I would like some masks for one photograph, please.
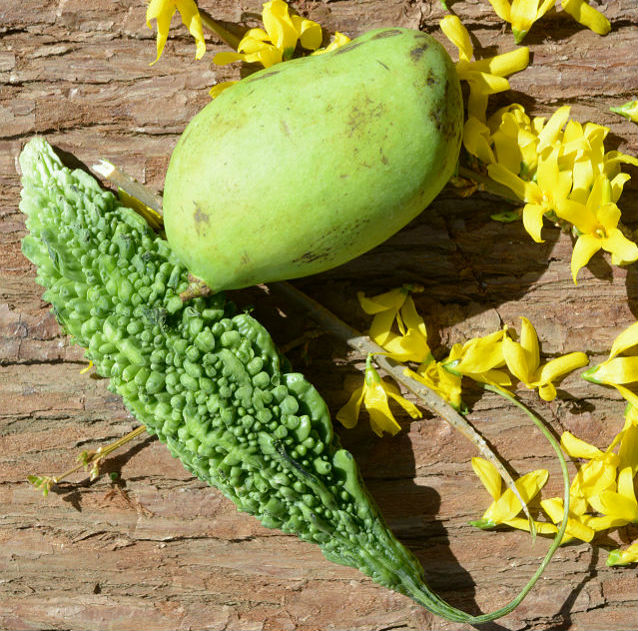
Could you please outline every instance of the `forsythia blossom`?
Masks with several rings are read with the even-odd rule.
[[[372,365],[372,355],[368,355],[365,371],[363,386],[355,390],[346,404],[337,412],[336,417],[346,428],[353,428],[357,423],[362,403],[369,414],[371,428],[378,436],[382,436],[384,431],[394,435],[401,430],[389,407],[388,397],[397,402],[413,418],[420,418],[421,415],[415,405],[400,395],[397,387],[384,381]]]
[[[488,0],[499,17],[512,25],[512,30],[516,43],[521,42],[533,24],[555,6],[557,0]],[[583,0],[562,0],[561,5],[564,10],[580,23],[597,33],[603,35],[609,33],[611,26],[606,17]]]
[[[527,67],[529,60],[529,51],[527,47],[521,47],[513,51],[477,61],[471,61],[474,52],[468,32],[457,16],[447,15],[440,22],[440,27],[448,39],[459,49],[459,59],[456,68],[459,79],[467,81],[470,88],[468,107],[468,120],[474,119],[478,121],[485,121],[488,95],[506,91],[510,86],[506,76],[520,71]]]
[[[366,298],[361,291],[356,295],[363,310],[373,318],[368,334],[372,340],[386,351],[387,355],[398,361],[424,362],[431,355],[427,340],[427,330],[423,319],[418,315],[411,292],[423,291],[420,287],[408,285],[371,298]],[[399,333],[394,332],[395,324]]]
[[[239,43],[236,52],[220,52],[212,59],[216,65],[223,65],[237,61],[244,61],[248,63],[259,63],[265,68],[292,58],[298,43],[302,48],[317,54],[328,52],[345,44],[351,40],[341,33],[335,33],[333,40],[326,48],[320,49],[323,37],[321,26],[315,22],[290,13],[287,3],[282,0],[273,0],[263,4],[262,19],[265,29],[257,28],[249,29]],[[218,84],[211,89],[210,95],[213,99],[235,82],[229,81]]]
[[[544,218],[572,227],[576,239],[571,262],[572,277],[575,283],[580,269],[601,249],[611,253],[613,264],[624,265],[638,260],[638,245],[626,237],[619,226],[620,212],[617,204],[629,175],[620,171],[622,163],[638,166],[638,159],[616,151],[605,151],[604,140],[610,129],[591,123],[582,124],[569,119],[570,107],[559,107],[548,120],[538,117],[530,119],[521,105],[513,104],[498,111],[485,123],[476,120],[466,123],[463,142],[466,150],[486,165],[489,177],[508,188],[524,203],[521,214],[525,228],[535,241],[542,242],[541,232]]]
[[[538,339],[535,329],[527,318],[522,317],[520,341],[516,342],[506,335],[503,341],[503,355],[507,366],[511,373],[515,376],[529,388],[538,388],[539,396],[546,401],[552,401],[556,396],[556,389],[552,382],[559,378],[588,363],[588,359],[585,353],[575,352],[556,358],[542,365],[540,363],[540,357]]]
[[[638,322],[635,322],[617,336],[613,344],[608,359],[583,373],[583,378],[593,383],[614,386],[631,405],[634,410],[638,410],[638,396],[625,385],[638,382]],[[633,350],[631,354],[620,355]]]

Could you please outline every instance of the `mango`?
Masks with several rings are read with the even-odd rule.
[[[165,180],[164,197],[165,230],[170,245],[192,273],[216,291],[314,274],[338,266],[378,245],[422,212],[448,181],[457,163],[463,124],[462,94],[454,65],[444,48],[429,35],[402,27],[373,30],[328,53],[291,60],[250,75],[221,94],[190,121],[172,153]]]

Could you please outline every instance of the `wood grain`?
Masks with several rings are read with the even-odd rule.
[[[34,280],[34,269],[19,251],[25,225],[18,208],[20,190],[17,157],[23,144],[36,133],[88,165],[104,157],[159,192],[172,147],[189,119],[208,101],[207,89],[215,82],[239,77],[238,67],[215,68],[210,59],[224,44],[209,36],[206,58],[195,63],[193,41],[176,17],[163,58],[153,67],[154,39],[144,22],[145,2],[99,0],[0,2],[0,629],[161,629],[308,630],[459,629],[351,569],[330,564],[315,547],[258,525],[215,491],[192,478],[157,441],[145,438],[108,461],[104,471],[120,473],[116,484],[106,475],[91,483],[80,473],[44,499],[26,483],[27,474],[61,472],[80,450],[108,444],[137,425],[103,381],[80,374],[84,355],[62,335]],[[416,300],[431,333],[435,354],[463,340],[527,316],[537,327],[545,357],[584,349],[595,363],[605,358],[612,339],[637,316],[637,267],[613,268],[606,257],[598,254],[573,286],[570,275],[571,238],[548,226],[543,245],[534,244],[520,225],[495,223],[488,218],[505,204],[485,194],[462,199],[446,189],[428,210],[382,246],[341,268],[294,283],[354,326],[365,329],[367,321],[356,305],[355,291],[380,292],[410,281],[426,287]],[[414,422],[400,416],[404,429],[396,438],[376,439],[363,420],[355,430],[337,429],[360,463],[365,477],[392,529],[422,559],[430,585],[455,605],[473,613],[492,610],[512,598],[534,570],[549,543],[514,531],[479,532],[467,524],[485,510],[489,500],[469,466],[474,449],[437,417]],[[581,27],[559,10],[550,12],[527,36],[534,63],[511,79],[512,91],[493,99],[493,106],[520,101],[535,115],[549,115],[558,105],[571,104],[574,117],[610,126],[609,147],[638,153],[637,127],[607,110],[636,96],[638,69],[638,10],[634,0],[611,0],[599,6],[612,23],[612,32],[603,38]],[[637,538],[638,528],[632,525],[597,539],[598,545],[578,543],[561,548],[541,581],[515,612],[486,629],[635,629],[637,584],[635,568],[607,568],[605,547]],[[471,420],[518,475],[543,466],[551,471],[546,496],[560,493],[561,481],[551,449],[529,422],[495,396],[470,392]],[[557,435],[566,429],[604,448],[621,426],[624,405],[615,391],[587,384],[575,374],[562,381],[560,398],[547,405],[525,391],[520,396],[550,422]],[[354,36],[374,27],[393,25],[420,28],[444,41],[437,24],[444,11],[436,0],[346,0],[290,3],[328,28]],[[324,335],[289,353],[292,363],[315,383],[335,412],[358,382],[362,359]],[[233,300],[252,305],[279,345],[287,344],[312,324],[273,294],[254,289],[232,293]],[[449,3],[471,30],[478,55],[514,49],[513,38],[485,1]],[[202,0],[199,5],[221,21],[253,23],[258,1]],[[636,229],[637,169],[628,170],[633,177],[622,198],[625,223]]]

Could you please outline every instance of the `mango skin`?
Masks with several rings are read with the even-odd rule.
[[[380,244],[421,212],[441,190],[455,170],[462,137],[463,105],[460,86],[453,62],[440,44],[429,35],[407,28],[376,29],[329,53],[287,61],[251,75],[222,93],[191,120],[174,149],[165,179],[164,218],[168,242],[190,271],[216,291],[310,275],[338,266]]]

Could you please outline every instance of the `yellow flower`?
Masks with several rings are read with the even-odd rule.
[[[634,100],[617,107],[611,107],[610,110],[628,119],[633,122],[638,123],[638,100]]]
[[[204,38],[201,18],[195,0],[150,0],[146,12],[146,21],[148,28],[152,28],[150,21],[155,19],[157,26],[157,57],[151,64],[158,62],[166,43],[171,21],[175,11],[179,11],[182,20],[196,41],[196,59],[200,59],[204,55],[206,48]]]
[[[506,76],[522,70],[527,67],[529,60],[529,51],[527,47],[521,47],[513,51],[477,61],[470,61],[474,53],[469,34],[457,16],[447,14],[440,22],[440,26],[444,34],[459,49],[459,61],[456,65],[457,73],[460,79],[469,82],[470,90],[468,105],[468,118],[473,117],[481,122],[485,122],[488,95],[506,91],[510,86]]]
[[[521,317],[521,327],[520,342],[516,342],[506,335],[503,340],[503,355],[508,368],[513,375],[531,389],[538,388],[539,396],[546,401],[552,401],[556,396],[556,389],[552,382],[557,379],[588,363],[588,359],[585,353],[579,352],[573,352],[551,360],[541,366],[538,338],[535,330],[527,318]]]
[[[588,497],[589,504],[597,511],[605,516],[601,521],[606,528],[623,526],[629,523],[638,523],[638,503],[634,490],[633,475],[631,467],[624,467],[618,474],[617,492],[612,490],[604,490]]]
[[[464,344],[455,344],[451,350],[449,356],[441,362],[446,369],[454,374],[465,376],[478,382],[501,386],[511,386],[511,381],[507,373],[497,369],[505,365],[505,360],[503,355],[502,344],[505,334],[504,329],[483,337],[471,339]]]
[[[565,534],[560,544],[564,544],[576,538],[588,542],[592,540],[596,531],[587,524],[592,517],[583,513],[578,514],[571,509],[573,498],[570,497],[570,508]],[[564,514],[564,507],[563,498],[555,497],[540,501],[541,507],[547,514],[554,524],[558,524],[562,521]]]
[[[435,392],[457,410],[462,410],[461,388],[462,379],[461,375],[456,375],[447,370],[442,363],[432,360],[425,362],[418,367],[417,371],[405,370],[404,374],[425,385]]]
[[[614,386],[628,402],[632,404],[629,414],[633,416],[638,408],[638,396],[623,384],[638,382],[638,354],[627,356],[619,356],[620,354],[630,350],[638,345],[638,322],[635,322],[617,336],[612,345],[608,359],[584,372],[583,378],[593,383]]]
[[[623,565],[628,565],[632,563],[638,563],[638,539],[624,549],[617,549],[610,551],[606,562],[608,566]]]
[[[524,530],[529,530],[529,519],[516,517],[522,510],[522,504],[511,489],[507,489],[501,494],[502,480],[493,464],[483,458],[475,457],[472,460],[472,467],[486,489],[494,500],[479,520],[470,521],[471,524],[482,529],[489,529],[501,524]],[[538,494],[547,481],[548,477],[548,471],[540,469],[526,474],[514,482],[523,501],[527,504]],[[556,532],[556,526],[541,522],[535,522],[538,532],[542,534]]]
[[[521,42],[533,24],[555,5],[556,0],[517,0],[488,0],[499,17],[512,25],[512,30],[516,43]],[[562,8],[579,22],[599,34],[603,35],[608,33],[611,27],[608,21],[602,14],[582,0],[562,0],[561,4]]]
[[[638,260],[638,246],[626,237],[618,227],[622,213],[616,204],[618,191],[614,192],[612,184],[605,175],[600,175],[596,179],[585,204],[577,202],[572,199],[562,199],[557,202],[557,213],[559,217],[572,223],[578,232],[578,237],[572,253],[571,266],[572,278],[576,285],[578,271],[588,263],[592,256],[602,249],[612,254],[612,264],[617,265],[627,264]]]
[[[511,189],[517,197],[526,202],[522,212],[523,224],[526,230],[536,242],[542,243],[541,232],[545,213],[555,210],[566,198],[572,188],[572,172],[567,170],[559,170],[558,163],[559,147],[554,147],[539,155],[536,173],[536,181],[525,181],[500,163],[488,165],[488,171],[489,177],[499,183]]]
[[[508,170],[515,174],[521,174],[524,179],[531,179],[531,175],[535,172],[538,160],[538,132],[532,127],[532,123],[521,104],[513,104],[497,111],[488,121],[496,159],[495,161],[501,164]]]
[[[322,37],[322,31],[319,24],[296,15],[291,15],[287,3],[282,0],[272,0],[263,5],[262,18],[265,30],[260,28],[255,28],[248,30],[238,45],[238,52],[220,52],[212,59],[215,64],[222,65],[236,61],[244,61],[248,63],[259,63],[266,68],[292,57],[298,41],[306,50],[315,50],[321,45]]]
[[[424,321],[418,314],[410,292],[423,291],[420,287],[407,285],[367,299],[362,292],[358,292],[357,297],[362,308],[368,315],[374,315],[368,334],[373,341],[387,351],[387,355],[400,362],[410,361],[423,362],[431,355],[427,340],[427,331]],[[399,333],[392,331],[396,322]]]
[[[604,491],[616,490],[616,478],[619,456],[611,451],[615,445],[614,441],[605,452],[582,440],[577,438],[569,432],[564,432],[561,437],[561,445],[565,452],[573,458],[588,459],[587,463],[580,467],[572,482],[570,489],[570,504],[574,513],[582,516],[587,510],[590,503],[590,498]]]
[[[362,403],[369,414],[371,428],[378,436],[382,436],[384,431],[393,435],[400,431],[400,426],[394,417],[389,407],[388,397],[397,402],[413,418],[420,418],[421,414],[415,405],[400,395],[397,387],[384,381],[372,365],[372,355],[368,355],[364,378],[364,385],[354,391],[347,403],[337,412],[336,417],[346,428],[353,428],[357,423]]]

